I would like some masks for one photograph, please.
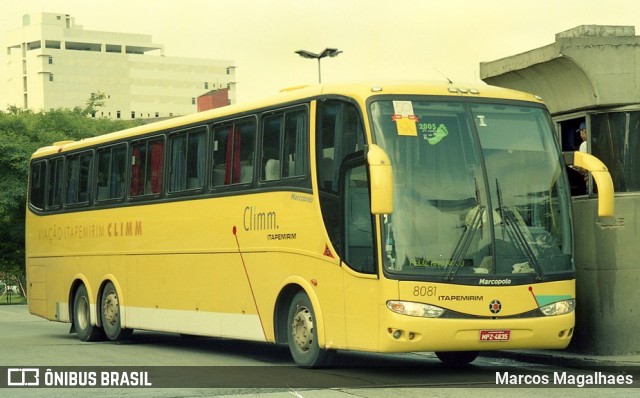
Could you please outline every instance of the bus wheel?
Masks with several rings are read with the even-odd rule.
[[[88,295],[85,285],[81,284],[76,291],[73,306],[73,316],[74,328],[80,341],[90,342],[104,339],[104,332],[99,326],[91,324],[90,313],[90,304]]]
[[[460,366],[467,365],[474,361],[478,356],[480,352],[474,351],[461,351],[457,352],[435,352],[436,356],[444,363],[448,365],[456,366]]]
[[[134,330],[131,329],[125,329],[121,327],[120,318],[120,308],[118,296],[115,288],[112,282],[107,282],[104,288],[101,299],[101,320],[107,338],[113,341],[125,340],[129,338]]]
[[[317,367],[325,365],[328,361],[330,353],[326,350],[320,348],[318,344],[316,321],[314,311],[310,300],[306,293],[301,291],[294,296],[289,309],[287,327],[289,349],[294,360],[297,365],[305,368]]]

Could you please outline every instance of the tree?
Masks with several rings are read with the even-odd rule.
[[[95,109],[100,105],[100,96],[96,95],[89,100],[84,111],[59,109],[48,112],[35,112],[14,107],[9,107],[6,112],[0,111],[0,272],[15,277],[19,283],[25,286],[25,273],[24,226],[26,206],[27,181],[29,172],[29,160],[31,155],[37,148],[51,144],[56,141],[77,140],[141,124],[141,121],[115,121],[103,118],[88,118],[85,109]]]
[[[86,106],[83,111],[84,115],[89,115],[95,117],[98,108],[103,107],[105,104],[106,98],[106,94],[99,91],[96,93],[91,93],[90,98],[86,101]]]

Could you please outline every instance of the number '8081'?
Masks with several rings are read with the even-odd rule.
[[[424,296],[435,296],[437,287],[432,285],[427,286],[423,285],[422,286],[418,285],[415,285],[413,291],[413,295],[417,297]]]

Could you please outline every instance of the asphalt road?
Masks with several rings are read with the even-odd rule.
[[[23,397],[66,397],[71,396],[130,397],[205,397],[209,396],[342,398],[353,397],[421,397],[427,394],[431,397],[451,397],[466,396],[495,398],[545,395],[549,397],[615,397],[638,396],[638,388],[597,388],[579,387],[574,383],[576,374],[589,375],[597,372],[627,377],[616,369],[571,369],[562,365],[526,363],[508,359],[481,356],[470,367],[450,368],[443,365],[431,354],[382,355],[358,353],[338,353],[333,367],[314,370],[301,369],[294,366],[286,347],[221,339],[189,337],[163,333],[136,331],[130,341],[119,343],[104,342],[86,343],[79,341],[74,334],[69,334],[69,325],[45,320],[28,314],[26,306],[0,306],[0,396]],[[40,388],[14,385],[23,381],[32,382],[36,371]],[[640,381],[640,375],[631,375],[635,387]],[[83,386],[74,388],[60,388],[70,384]]]

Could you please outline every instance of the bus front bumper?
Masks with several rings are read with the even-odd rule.
[[[414,317],[387,312],[382,318],[379,340],[381,352],[457,351],[509,350],[514,349],[562,349],[567,347],[573,335],[575,320],[575,311],[562,315],[530,318],[482,319],[447,319]]]

